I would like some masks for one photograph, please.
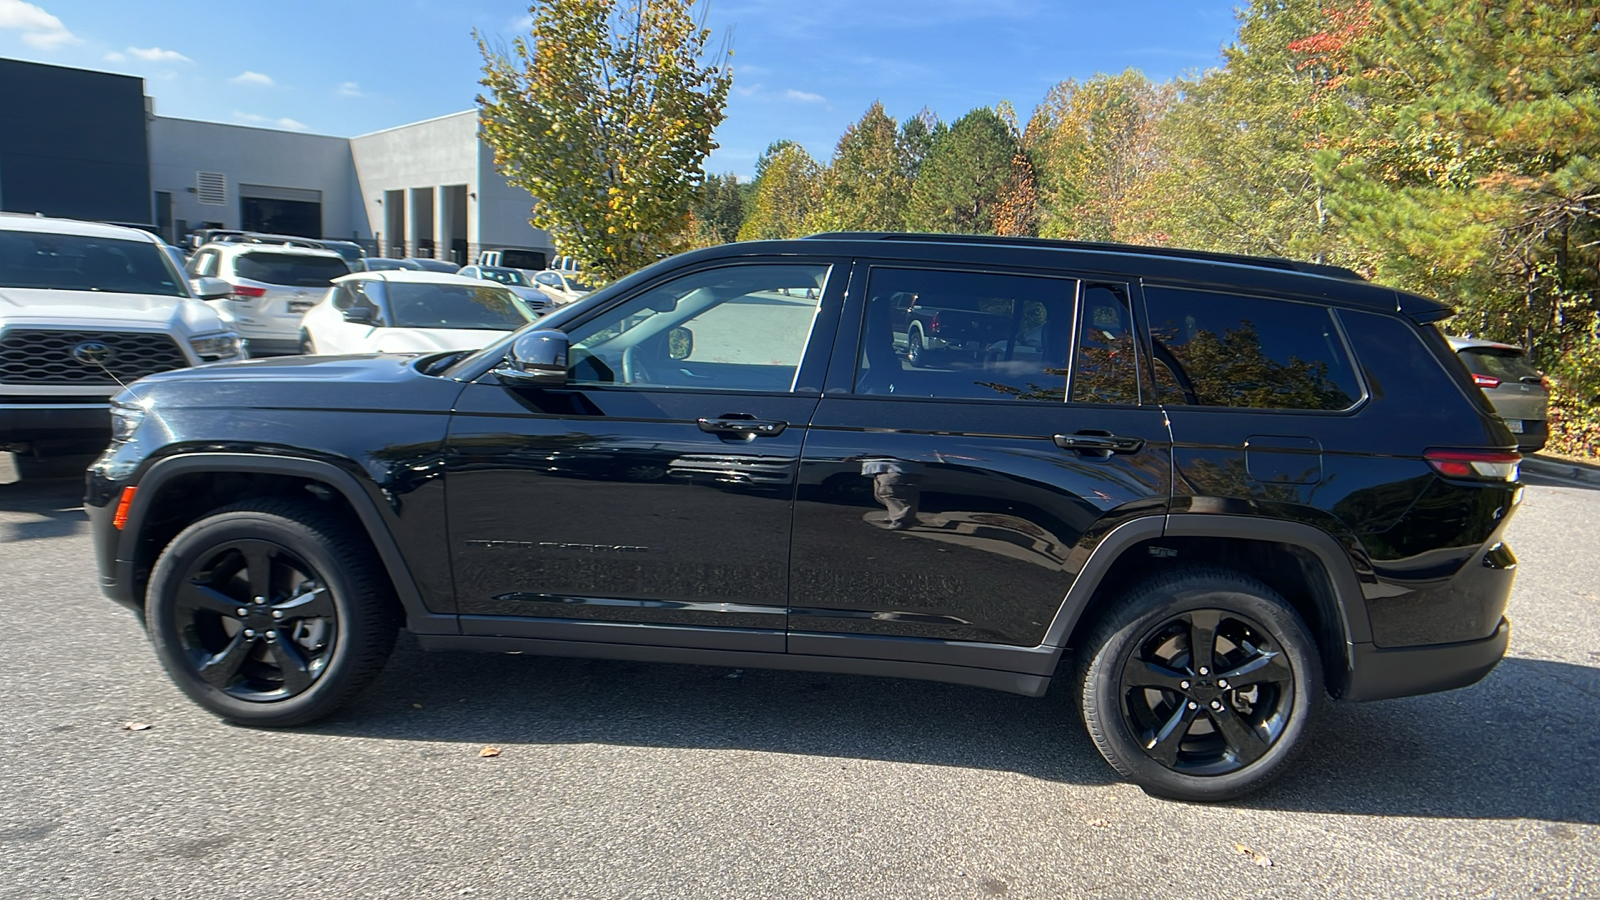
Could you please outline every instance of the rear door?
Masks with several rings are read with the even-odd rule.
[[[1095,541],[1122,521],[1164,513],[1170,492],[1170,439],[1160,409],[1140,406],[1139,346],[1128,284],[1113,280],[970,269],[858,264],[825,395],[815,414],[801,463],[792,566],[790,652],[869,657],[914,652],[913,644],[875,640],[886,637],[1038,647]],[[964,298],[1006,325],[1000,338],[977,348],[949,351],[914,368],[897,345],[897,319],[908,295]]]

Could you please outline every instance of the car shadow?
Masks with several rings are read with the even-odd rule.
[[[630,746],[749,750],[1008,771],[1067,784],[1102,785],[1118,780],[1089,741],[1061,683],[1040,700],[961,686],[883,678],[530,656],[423,653],[408,638],[373,689],[313,732],[329,734],[505,746],[592,743]],[[1280,782],[1235,804],[1247,808],[1350,815],[1537,820],[1600,825],[1600,781],[1592,776],[1600,748],[1600,668],[1541,660],[1508,659],[1482,683],[1460,691],[1379,703],[1329,705],[1305,752]]]
[[[1567,458],[1537,455],[1525,457],[1520,474],[1521,483],[1535,486],[1576,488],[1600,491],[1600,465]]]
[[[6,516],[0,523],[0,543],[12,543],[30,540],[67,537],[80,533],[87,528],[88,519],[82,508],[84,477],[80,474],[74,477],[24,480],[0,485],[0,513],[21,513],[25,516]]]

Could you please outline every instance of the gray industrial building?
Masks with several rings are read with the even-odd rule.
[[[491,149],[481,141],[474,109],[353,138],[336,137],[158,116],[139,78],[0,58],[0,210],[152,225],[174,244],[190,231],[211,226],[361,241],[385,256],[431,256],[467,262],[483,247],[516,247],[552,252],[549,235],[528,225],[532,196],[508,183],[494,168]]]

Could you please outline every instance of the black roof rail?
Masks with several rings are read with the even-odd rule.
[[[1177,248],[1103,242],[1088,242],[1025,237],[983,235],[838,231],[810,235],[803,239],[865,240],[1002,245],[1118,253],[1231,264],[1298,272],[1348,280],[1367,281],[1364,276],[1349,268],[1273,257],[1266,257]]]

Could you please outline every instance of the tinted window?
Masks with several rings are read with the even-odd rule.
[[[64,291],[90,291],[172,296],[188,296],[187,290],[161,246],[147,242],[21,231],[0,231],[0,287],[49,289]]]
[[[503,268],[483,267],[478,270],[478,277],[509,285],[528,286],[529,282],[526,276],[518,270]]]
[[[1531,383],[1540,381],[1540,373],[1529,363],[1522,350],[1484,347],[1470,347],[1459,350],[1459,356],[1466,364],[1469,370],[1475,374],[1487,375],[1506,381],[1515,381],[1526,379]]]
[[[966,399],[1063,401],[1065,397],[1075,282],[1070,280],[981,273],[879,268],[870,275],[856,387],[858,393]]]
[[[1127,292],[1120,286],[1090,284],[1085,288],[1078,337],[1078,349],[1072,386],[1072,401],[1077,402],[1137,405],[1139,401],[1136,337]]]
[[[1157,287],[1146,290],[1159,401],[1167,404],[1275,409],[1342,410],[1353,406],[1360,393],[1348,353],[1328,309],[1316,305],[1193,290]]]
[[[499,265],[514,268],[534,270],[540,270],[546,268],[546,255],[537,251],[514,250],[501,250],[500,254]]]
[[[234,262],[235,273],[238,277],[270,284],[296,286],[329,287],[332,279],[349,273],[349,267],[342,259],[337,257],[303,256],[280,253],[252,253],[241,254]]]
[[[825,265],[757,265],[719,268],[687,275],[652,289],[570,331],[571,381],[580,384],[625,384],[637,386],[728,390],[791,391],[811,333],[829,267]]]
[[[383,292],[388,304],[391,327],[406,327],[460,329],[514,330],[537,318],[519,299],[503,288],[460,284],[389,283],[384,284]]]

